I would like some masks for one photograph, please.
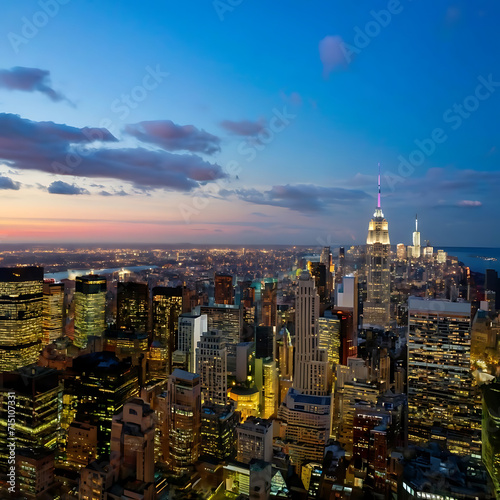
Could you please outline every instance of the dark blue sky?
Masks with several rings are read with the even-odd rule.
[[[267,2],[258,0],[107,2],[76,0],[23,1],[3,3],[0,24],[0,151],[4,241],[115,241],[333,244],[363,243],[375,204],[377,163],[382,163],[384,212],[389,222],[392,243],[410,243],[414,214],[418,211],[422,236],[435,245],[500,246],[498,224],[500,181],[499,156],[500,75],[498,26],[500,7],[496,1],[401,1]]]

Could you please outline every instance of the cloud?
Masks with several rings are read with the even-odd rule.
[[[225,120],[220,123],[220,126],[232,134],[247,137],[254,136],[260,133],[265,127],[265,123],[263,120],[255,121],[245,120],[237,121]]]
[[[225,196],[233,194],[242,200],[251,203],[287,208],[291,210],[308,213],[322,212],[332,205],[339,204],[367,199],[372,199],[369,195],[363,191],[346,189],[337,187],[327,187],[305,184],[299,184],[295,185],[283,185],[273,186],[270,190],[264,191],[260,191],[256,189],[240,189],[232,191],[225,190],[221,190],[220,195]]]
[[[130,194],[124,191],[125,190],[116,191],[112,193],[108,191],[104,190],[103,189],[100,193],[99,191],[99,195],[104,196],[127,196]]]
[[[14,181],[10,178],[2,175],[0,175],[0,190],[19,190],[20,186],[20,183]]]
[[[134,124],[126,125],[125,132],[143,142],[153,144],[169,151],[188,151],[208,154],[210,155],[220,151],[220,139],[213,135],[192,125],[187,125],[183,126],[175,124],[169,120],[159,120],[155,121],[145,121]]]
[[[468,208],[475,208],[480,207],[482,206],[482,202],[478,201],[468,200],[462,200],[457,203],[458,208],[459,207]]]
[[[347,67],[347,60],[345,54],[345,44],[340,36],[327,36],[319,42],[319,53],[320,59],[323,65],[323,74],[326,78],[333,71],[337,69]]]
[[[58,102],[64,100],[72,104],[64,95],[51,87],[50,82],[50,71],[35,68],[19,67],[14,67],[10,69],[0,69],[0,88],[4,88],[10,90],[16,90],[28,92],[39,92],[43,94],[53,101]]]
[[[81,188],[74,184],[69,184],[65,182],[61,181],[54,181],[49,185],[48,189],[47,189],[49,193],[54,194],[71,195],[75,195],[90,194],[88,190]]]
[[[118,148],[96,147],[103,142],[117,142],[116,138],[107,130],[102,128],[78,128],[51,122],[37,122],[21,118],[17,115],[0,113],[0,161],[6,162],[10,167],[26,170],[36,170],[53,174],[92,178],[106,178],[129,182],[139,189],[152,189],[165,188],[182,191],[190,191],[202,182],[211,181],[227,177],[218,164],[207,162],[195,154],[180,155],[158,150],[154,151],[142,148]]]

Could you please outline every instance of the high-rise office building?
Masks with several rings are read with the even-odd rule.
[[[196,372],[199,376],[199,383],[201,390],[203,404],[211,404],[226,405],[228,401],[227,396],[227,353],[226,346],[220,332],[212,330],[203,333],[196,349],[196,359],[197,365]]]
[[[230,351],[235,353],[236,345],[240,342],[243,329],[243,310],[240,306],[232,305],[202,306],[195,307],[193,312],[196,314],[207,315],[207,330],[216,330],[220,331],[227,345],[231,347]]]
[[[106,324],[105,310],[106,306],[106,289],[107,291],[106,277],[97,275],[90,274],[90,275],[76,277],[75,284],[74,304],[75,306],[75,327],[74,344],[81,349],[86,347],[90,336],[102,337]]]
[[[332,314],[333,315],[318,318],[318,329],[319,341],[318,346],[327,352],[328,356],[328,361],[333,368],[335,366],[341,362],[341,345],[340,324],[340,320],[337,316]]]
[[[9,452],[9,439],[8,424],[9,418],[15,418],[15,448],[46,448],[52,450],[56,450],[59,443],[60,433],[60,423],[62,403],[62,385],[56,370],[32,365],[10,372],[0,373],[0,446],[0,462],[3,468],[7,468],[7,460]],[[12,413],[12,406],[15,410],[14,417]]]
[[[16,267],[14,268],[0,268],[0,371],[7,371],[16,369],[36,362],[42,347],[43,319],[43,267]]]
[[[261,411],[260,413],[263,418],[274,418],[277,413],[279,392],[278,377],[278,371],[276,366],[276,362],[272,357],[265,358],[259,357],[254,360],[255,372],[254,378],[256,387],[260,390],[260,405]]]
[[[338,262],[338,268],[336,274],[336,282],[340,282],[345,273],[345,248],[343,247],[339,247]]]
[[[187,355],[187,371],[192,372],[196,372],[196,349],[203,333],[208,331],[207,314],[199,315],[187,313],[179,315],[178,328],[178,350]]]
[[[262,282],[261,293],[260,315],[259,324],[266,327],[275,327],[277,320],[277,280],[273,278],[267,278]]]
[[[237,437],[237,461],[248,464],[253,459],[259,459],[267,462],[271,462],[273,454],[273,421],[271,420],[252,417],[248,417],[245,422],[241,423],[236,427]]]
[[[65,292],[63,283],[52,280],[44,280],[43,287],[43,335],[42,344],[47,345],[58,338],[63,336],[64,332],[64,296]]]
[[[328,245],[328,247],[323,247],[320,258],[320,263],[325,264],[326,272],[326,284],[327,292],[328,298],[333,290],[334,284],[333,275],[334,271],[334,267],[332,257],[331,249]]]
[[[303,394],[323,396],[329,394],[331,373],[329,369],[327,352],[319,348],[318,322],[319,318],[320,300],[313,280],[308,272],[303,272],[299,277],[296,295],[296,320],[294,389]]]
[[[164,453],[168,466],[178,473],[185,470],[199,459],[201,448],[201,392],[199,375],[181,370],[175,369],[168,379],[167,404],[167,417],[163,431],[166,448]]]
[[[269,357],[275,359],[275,331],[274,327],[268,326],[257,326],[255,330],[255,356],[258,358],[265,358]]]
[[[295,356],[294,361],[295,371],[293,381],[293,387],[289,389],[284,401],[278,409],[278,417],[282,422],[282,429],[293,465],[300,468],[304,462],[322,460],[325,444],[330,434],[331,374],[331,367],[328,360],[328,350],[320,349],[319,324],[319,312],[320,300],[313,281],[308,272],[302,272],[299,277],[295,303],[296,315]]]
[[[130,330],[132,329],[139,332],[147,333],[149,330],[149,291],[147,283],[129,282],[118,282],[117,289],[117,316],[116,320],[118,328]]]
[[[109,453],[109,449],[112,417],[121,411],[125,402],[138,394],[138,369],[127,359],[121,361],[111,352],[104,351],[80,356],[74,359],[72,368],[67,370],[64,382],[63,417],[62,425],[66,432],[72,421],[86,422],[97,426],[98,448],[98,455],[101,459]]]
[[[220,406],[222,405],[203,405],[201,412],[201,454],[221,461],[229,459],[234,459],[236,455],[236,427],[239,422],[239,414],[232,405]]]
[[[154,341],[159,343],[165,355],[165,376],[168,376],[172,371],[172,356],[177,346],[178,326],[179,317],[182,313],[183,295],[183,288],[180,286],[175,288],[167,287],[154,287],[152,293],[152,317],[153,323],[152,328]]]
[[[51,489],[55,484],[54,478],[55,462],[55,455],[54,451],[41,447],[36,448],[22,448],[16,449],[16,455],[15,459],[16,469],[16,492],[21,496],[17,497],[37,500],[45,498],[54,498]],[[7,495],[3,498],[7,498],[11,495]]]
[[[233,278],[231,275],[221,274],[215,274],[214,281],[214,298],[215,304],[234,305],[234,300]]]
[[[82,422],[73,421],[70,425],[67,431],[66,464],[73,469],[79,469],[86,466],[91,462],[97,458],[97,426]]]
[[[390,324],[390,243],[388,227],[388,223],[383,214],[381,206],[380,171],[379,169],[378,182],[378,203],[374,215],[369,224],[366,249],[367,291],[367,299],[363,307],[363,321],[365,325],[369,324],[388,328]]]
[[[471,304],[467,302],[451,302],[444,300],[427,300],[416,297],[410,297],[408,303],[409,330],[408,337],[408,438],[410,443],[421,444],[431,440],[436,440],[445,444],[452,453],[479,457],[480,447],[480,423],[475,407],[475,398],[470,370],[471,324]]]
[[[397,250],[396,255],[398,260],[401,261],[406,261],[407,257],[407,250],[406,246],[402,243],[398,243],[400,244],[397,244]]]
[[[309,461],[322,461],[326,442],[330,434],[330,412],[331,396],[311,396],[299,393],[293,388],[288,391],[284,401],[278,409],[278,417],[282,422],[282,432],[287,443],[288,452],[293,465],[300,468],[303,463]]]
[[[330,297],[331,291],[328,287],[329,284],[327,278],[329,272],[328,271],[326,265],[320,262],[313,262],[309,261],[307,267],[314,281],[321,303],[327,305],[330,301]]]
[[[113,469],[118,472],[117,477],[119,481],[114,489],[125,489],[119,484],[126,481],[134,484],[134,490],[140,491],[144,500],[152,500],[155,496],[155,462],[154,445],[155,427],[154,412],[147,403],[138,398],[132,398],[124,404],[122,412],[112,418],[110,453],[110,462]]]
[[[220,332],[226,346],[228,361],[227,370],[233,376],[236,371],[236,347],[241,341],[243,330],[243,308],[239,305],[216,305],[212,306],[199,306],[194,309],[194,314],[206,314],[208,323],[207,327],[207,331],[216,330]]]

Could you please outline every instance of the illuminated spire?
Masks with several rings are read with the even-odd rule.
[[[380,165],[380,161],[378,164],[378,201],[374,216],[375,217],[383,218],[384,217],[383,213],[381,209],[381,180]]]
[[[415,232],[418,232],[418,214],[416,214],[415,227]]]
[[[381,209],[381,185],[380,166],[380,161],[378,164],[378,203],[377,208]]]

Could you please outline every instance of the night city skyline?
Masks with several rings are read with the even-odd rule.
[[[497,118],[500,107],[496,25],[499,7],[492,2],[439,1],[429,6],[407,0],[372,3],[311,6],[299,1],[288,2],[286,9],[257,2],[199,2],[196,13],[180,2],[149,2],[146,8],[133,1],[101,7],[90,1],[54,1],[44,10],[41,2],[10,2],[3,7],[0,79],[0,186],[5,209],[0,237],[3,243],[110,243],[277,244],[336,245],[363,244],[366,234],[366,221],[376,205],[377,162],[382,164],[382,205],[391,226],[391,243],[410,243],[414,214],[418,211],[422,237],[433,245],[500,247],[500,239],[494,229],[500,201],[496,195],[499,187]]]

